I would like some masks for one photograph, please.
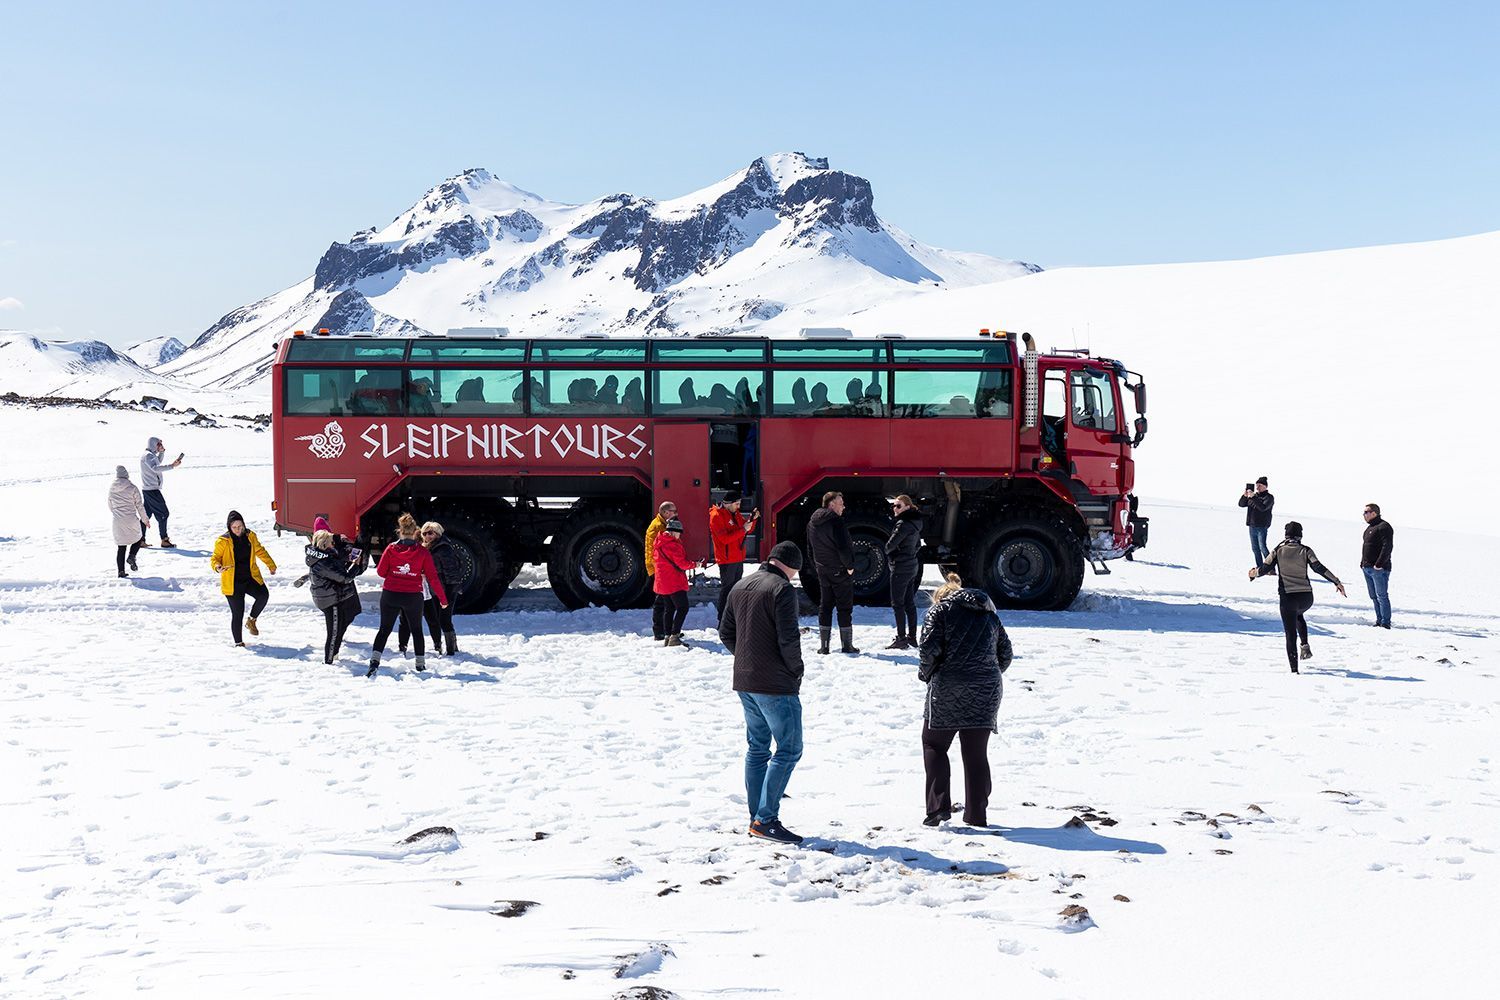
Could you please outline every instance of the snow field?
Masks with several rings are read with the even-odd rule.
[[[1221,995],[1424,995],[1471,986],[1493,966],[1488,940],[1499,910],[1495,585],[1467,568],[1493,565],[1500,543],[1396,524],[1395,631],[1373,630],[1357,567],[1359,523],[1304,518],[1308,541],[1351,588],[1347,601],[1321,585],[1309,621],[1315,657],[1302,677],[1286,672],[1273,580],[1245,581],[1249,550],[1240,511],[1148,502],[1153,545],[1109,577],[1090,577],[1072,612],[1004,615],[1017,650],[990,755],[995,785],[988,829],[922,828],[921,695],[914,653],[877,652],[890,638],[888,611],[857,609],[858,657],[806,655],[805,746],[782,816],[810,841],[799,851],[745,838],[742,720],[707,604],[692,609],[684,652],[651,645],[647,612],[560,612],[532,569],[498,612],[460,619],[462,653],[416,675],[391,645],[378,678],[364,680],[379,582],[361,578],[365,608],[336,667],[321,664],[322,619],[300,588],[302,540],[270,531],[268,433],[179,426],[158,414],[7,407],[0,411],[1,478],[0,697],[0,996],[397,996],[437,984],[449,996],[603,997],[650,984],[684,996],[897,997],[941,987],[1044,997],[1159,997],[1164,987]],[[132,580],[115,579],[105,496],[115,463],[132,468],[151,433],[189,456],[165,483],[178,550],[144,549]],[[258,639],[235,651],[208,554],[230,506],[242,510],[280,565]],[[410,833],[441,824],[457,835],[401,844]],[[1070,927],[1058,912],[1077,903],[1090,919]],[[539,904],[510,918],[504,900]]]

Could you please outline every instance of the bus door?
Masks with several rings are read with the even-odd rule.
[[[1119,409],[1115,396],[1116,380],[1111,372],[1102,367],[1087,363],[1068,371],[1069,422],[1068,435],[1068,456],[1074,476],[1095,493],[1118,492],[1122,453]]]
[[[712,549],[707,517],[710,504],[710,426],[707,422],[675,423],[657,421],[654,426],[653,449],[653,506],[659,508],[661,503],[669,500],[676,504],[679,518],[684,524],[683,542],[690,558],[695,561],[711,557]]]

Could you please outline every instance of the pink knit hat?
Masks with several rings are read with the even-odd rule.
[[[313,527],[315,531],[323,530],[332,533],[331,527],[326,519],[322,516],[317,516],[314,521]]]

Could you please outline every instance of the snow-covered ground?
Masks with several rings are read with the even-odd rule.
[[[1239,510],[1150,502],[1152,546],[1107,578],[1090,577],[1072,612],[1005,615],[1017,651],[991,753],[996,776],[988,829],[923,828],[919,686],[913,654],[876,652],[890,636],[884,611],[856,612],[860,657],[809,657],[804,689],[806,748],[782,816],[810,841],[798,850],[749,841],[744,832],[741,717],[707,606],[690,613],[687,652],[652,646],[646,612],[560,612],[531,570],[499,612],[461,619],[463,653],[418,676],[396,655],[372,682],[362,677],[374,623],[366,612],[336,667],[321,664],[321,617],[291,581],[302,572],[301,540],[269,531],[269,434],[246,428],[203,429],[144,412],[0,408],[0,662],[0,996],[387,997],[610,997],[647,985],[685,996],[900,997],[934,994],[1041,997],[1445,996],[1493,981],[1500,851],[1498,538],[1425,530],[1395,518],[1394,631],[1373,630],[1359,577],[1357,511],[1337,522],[1306,518],[1308,543],[1352,586],[1349,600],[1320,585],[1310,620],[1315,658],[1301,677],[1286,672],[1272,581],[1247,582],[1248,546]],[[105,499],[114,464],[131,466],[152,433],[189,457],[166,481],[178,551],[143,550],[136,578],[116,580]],[[243,510],[282,567],[251,650],[233,650],[208,552],[230,506]],[[442,824],[457,835],[402,846],[407,835]],[[1078,903],[1093,925],[1065,927],[1058,912]],[[539,904],[506,919],[507,900]],[[379,583],[363,580],[368,609]]]

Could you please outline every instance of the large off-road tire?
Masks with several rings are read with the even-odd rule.
[[[890,606],[890,565],[884,546],[892,531],[889,520],[870,514],[849,512],[844,518],[854,552],[855,572],[853,576],[855,603],[864,606]]]
[[[1085,568],[1082,546],[1077,534],[1062,517],[1041,507],[1001,509],[968,550],[962,575],[967,586],[979,587],[988,592],[998,607],[1032,610],[1062,610],[1070,606],[1081,588]]]
[[[647,587],[643,543],[645,525],[624,509],[610,508],[581,510],[568,519],[552,539],[548,568],[549,579],[559,600],[571,610],[593,604],[618,609],[638,606]]]
[[[507,563],[501,541],[501,531],[497,521],[466,508],[446,507],[431,512],[432,518],[443,525],[444,534],[458,554],[464,574],[460,595],[453,605],[455,612],[465,614],[486,612],[494,608],[508,588],[510,581],[506,571]]]

